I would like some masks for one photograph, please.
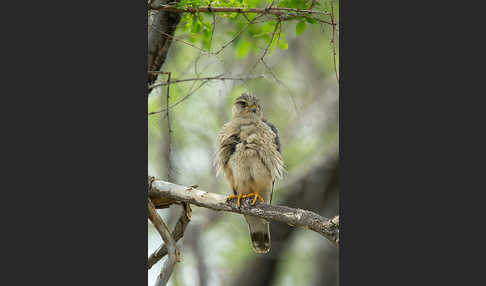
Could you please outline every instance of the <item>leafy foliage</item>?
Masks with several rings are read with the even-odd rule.
[[[281,26],[289,22],[296,22],[296,35],[299,36],[306,30],[306,23],[318,25],[320,23],[314,19],[315,14],[297,14],[293,11],[282,10],[283,15],[277,15],[250,13],[228,12],[211,13],[205,12],[183,13],[178,32],[184,33],[190,42],[198,45],[203,49],[212,52],[214,52],[220,48],[212,43],[214,30],[221,26],[226,27],[232,27],[229,32],[227,29],[225,33],[232,33],[232,44],[235,49],[236,58],[244,58],[251,52],[257,53],[263,48],[267,48],[270,55],[276,46],[283,50],[288,49],[288,44],[285,35]],[[245,10],[252,8],[266,8],[270,7],[289,8],[305,10],[312,7],[312,10],[323,11],[329,11],[328,4],[323,4],[317,1],[312,4],[313,0],[283,0],[279,1],[265,0],[182,0],[174,6],[180,8],[217,7],[238,8]]]

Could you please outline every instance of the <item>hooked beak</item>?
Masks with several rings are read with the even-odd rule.
[[[251,106],[250,109],[251,111],[255,113],[257,111],[257,107],[255,104]]]

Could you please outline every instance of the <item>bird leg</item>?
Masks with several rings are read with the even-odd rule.
[[[264,200],[263,197],[256,192],[252,192],[254,193],[250,193],[245,196],[246,197],[248,198],[253,196],[254,198],[251,204],[254,205],[255,205],[255,204],[257,200],[257,199],[261,201],[263,204]]]
[[[237,207],[240,207],[240,201],[242,198],[246,198],[247,196],[248,195],[239,194],[241,195],[236,196],[238,195],[232,195],[227,197],[227,200],[235,199],[236,197],[237,201]]]

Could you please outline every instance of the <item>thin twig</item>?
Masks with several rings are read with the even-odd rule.
[[[290,88],[283,82],[278,78],[272,70],[267,64],[264,60],[263,57],[261,60],[265,67],[269,72],[277,83],[284,87],[286,89],[287,89],[289,96],[290,97],[295,109],[296,113],[298,113],[298,109],[297,104],[293,96],[293,94]]]
[[[165,32],[158,29],[154,26],[151,27],[156,31],[169,38],[174,40],[185,44],[194,48],[198,50],[202,53],[207,55],[208,53],[203,49],[194,45],[179,38],[174,36],[172,36],[166,33]]]
[[[191,81],[204,80],[204,81],[211,80],[243,80],[261,78],[265,77],[262,75],[251,76],[241,77],[226,76],[222,75],[218,75],[218,76],[209,77],[191,78],[174,80],[170,81],[170,84],[172,84]],[[162,86],[165,86],[169,83],[165,82],[161,82],[163,83],[157,83],[150,86],[149,85],[149,90],[153,89],[154,88]]]
[[[160,71],[148,71],[148,73],[153,74],[168,74],[168,72]]]
[[[258,61],[256,61],[254,65],[249,69],[249,73],[251,73],[257,66],[260,61],[261,61],[274,79],[274,80],[285,88],[286,88],[288,92],[294,107],[296,113],[298,112],[298,108],[295,100],[293,96],[292,92],[289,87],[280,80],[278,78],[273,72],[271,68],[268,66],[264,60],[264,58],[268,52],[273,42],[278,29],[280,28],[278,35],[279,38],[280,36],[281,30],[281,26],[282,24],[280,18],[279,18],[277,23],[276,24],[269,43],[268,44],[264,50],[264,51]]]
[[[188,98],[194,93],[198,90],[209,81],[203,81],[198,87],[185,96],[180,100],[175,103],[167,108],[167,107],[161,110],[148,113],[148,115],[152,115],[164,112],[165,111],[171,109],[179,104]]]
[[[251,25],[259,18],[263,16],[263,14],[254,18],[253,20],[249,21],[247,25],[238,32],[235,37],[234,37],[220,48],[218,51],[209,53],[212,55],[217,55],[229,45],[235,41],[242,33],[248,29],[250,25]]]
[[[167,151],[167,180],[169,181],[173,181],[172,174],[172,168],[171,147],[172,142],[171,138],[172,132],[170,120],[169,109],[166,110],[166,115],[168,128]],[[171,74],[172,73],[168,72],[167,84],[166,105],[167,106],[169,106],[170,94],[170,86]]]
[[[330,219],[325,218],[311,211],[300,209],[296,209],[284,206],[271,205],[266,203],[257,203],[252,207],[246,199],[241,201],[241,206],[237,207],[236,202],[227,200],[225,196],[171,183],[159,180],[153,180],[149,189],[149,198],[167,198],[193,204],[202,207],[218,211],[225,211],[258,217],[266,220],[282,222],[295,227],[301,227],[315,231],[328,239],[337,245],[339,244],[339,216]]]
[[[263,61],[264,56],[265,57],[273,42],[277,31],[279,26],[282,24],[280,23],[282,22],[278,21],[275,26],[270,40],[264,51],[260,57],[255,63],[249,70],[249,73],[251,73],[257,66],[260,61]]]
[[[331,41],[333,49],[334,71],[335,69],[336,78],[339,84],[339,77],[337,69],[336,60],[336,53],[335,34],[334,15],[334,4],[333,6],[334,1],[332,0],[331,1],[331,12],[330,17],[332,25],[332,37]]]
[[[279,20],[276,24],[273,32],[272,35],[271,39],[268,45],[264,51],[261,57],[260,56],[261,61],[266,55],[273,42],[277,31],[279,27],[280,25],[281,27],[281,21]],[[280,37],[280,33],[279,31],[278,37]]]
[[[156,212],[155,207],[151,200],[149,198],[148,203],[148,216],[152,223],[159,233],[167,246],[168,250],[168,258],[165,262],[158,277],[155,286],[165,286],[167,283],[173,271],[175,265],[178,261],[179,257],[179,250],[175,242],[175,241],[171,235],[169,230],[164,222],[158,213]]]
[[[211,50],[211,48],[214,34],[216,22],[216,18],[214,13],[211,12],[211,15],[213,19],[212,28],[211,34],[208,47],[209,53]]]
[[[311,19],[316,21],[319,22],[334,26],[338,26],[338,24],[336,23],[332,23],[325,20],[307,15],[301,15],[303,16],[297,15],[289,15],[285,17],[281,17],[281,22],[295,20],[298,18],[296,17],[303,17],[307,19]],[[335,31],[339,31],[337,27]]]

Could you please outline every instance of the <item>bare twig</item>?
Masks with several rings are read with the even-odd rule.
[[[270,40],[264,51],[261,56],[254,64],[249,70],[249,74],[250,73],[257,67],[259,62],[261,61],[277,83],[278,83],[288,90],[288,92],[294,107],[295,111],[298,112],[298,108],[294,98],[292,92],[289,87],[280,80],[278,78],[273,72],[269,66],[268,66],[264,60],[264,58],[267,54],[275,38],[276,33],[277,35],[277,30],[279,30],[278,35],[277,42],[280,38],[281,30],[282,23],[280,18],[278,18],[278,21],[275,26]]]
[[[333,23],[317,18],[313,17],[315,18],[310,18],[312,19],[316,20],[316,21],[330,25],[332,25],[335,29],[336,31],[340,31],[339,30],[336,26],[339,24],[334,22],[335,23]],[[310,17],[307,17],[305,18],[309,18]]]
[[[188,98],[194,93],[207,83],[209,81],[203,81],[197,88],[193,90],[188,94],[185,96],[180,100],[175,103],[167,108],[167,107],[161,110],[148,113],[148,115],[152,115],[164,112],[164,111],[169,110],[176,106]]]
[[[316,21],[330,25],[336,26],[339,24],[335,23],[332,23],[322,19],[308,15],[304,15],[300,16],[303,17],[307,19],[311,19]],[[288,16],[280,18],[282,22],[287,21],[296,20],[299,15],[288,15]],[[337,27],[335,31],[339,31]]]
[[[261,61],[266,55],[273,42],[277,31],[279,27],[280,25],[281,27],[281,23],[279,20],[276,24],[269,43],[263,53],[261,57],[260,56]],[[278,36],[279,38],[280,36],[280,30]]]
[[[168,72],[160,71],[148,71],[149,74],[168,74]]]
[[[298,109],[297,104],[293,96],[293,94],[290,88],[278,78],[272,70],[262,58],[261,60],[265,67],[269,72],[271,74],[275,81],[286,89],[287,89],[289,95],[293,104],[295,111],[298,112]]]
[[[170,84],[172,84],[184,82],[201,80],[205,81],[210,80],[243,80],[261,78],[265,77],[262,75],[239,77],[227,76],[221,75],[217,75],[219,76],[205,77],[193,78],[174,80],[170,81]],[[164,82],[160,83],[157,83],[150,86],[149,85],[149,90],[150,90],[157,87],[164,86],[168,84],[168,82]]]
[[[253,24],[256,20],[264,15],[265,14],[263,14],[254,18],[253,20],[249,21],[247,25],[238,32],[235,37],[234,37],[220,48],[219,50],[215,52],[211,52],[211,55],[217,55],[229,45],[235,41],[241,34],[249,28],[249,26]]]
[[[336,50],[335,37],[335,33],[334,16],[334,4],[333,6],[334,0],[331,0],[331,12],[330,17],[332,25],[332,37],[331,41],[333,49],[333,53],[334,67],[335,72],[337,81],[339,82],[339,77],[336,64]]]
[[[211,50],[211,48],[214,34],[216,22],[216,18],[214,13],[211,13],[211,15],[213,19],[212,25],[212,29],[210,38],[208,47],[209,53]]]
[[[159,233],[167,246],[168,250],[168,258],[165,262],[158,277],[155,286],[165,286],[167,283],[173,271],[175,265],[178,261],[179,257],[179,251],[177,246],[166,225],[160,216],[156,211],[154,206],[150,199],[148,201],[148,216],[152,223]]]
[[[337,216],[331,219],[328,219],[308,210],[296,209],[285,206],[280,206],[263,203],[258,203],[254,206],[250,206],[248,201],[243,200],[239,209],[235,201],[227,201],[225,196],[171,183],[159,180],[153,180],[151,186],[149,186],[149,197],[158,198],[163,197],[193,204],[202,207],[218,211],[225,211],[254,216],[268,220],[281,222],[296,227],[301,227],[315,231],[328,239],[337,245],[339,244],[339,217]]]
[[[172,132],[170,120],[169,110],[167,107],[166,112],[167,124],[168,128],[167,141],[167,180],[169,181],[173,181],[172,174],[172,166],[171,149],[172,141],[171,143]],[[169,106],[170,94],[170,86],[171,74],[172,73],[168,72],[167,84],[166,105],[167,106]]]
[[[253,72],[253,71],[257,66],[260,61],[263,61],[264,56],[265,57],[273,42],[279,26],[281,25],[281,22],[279,20],[275,25],[274,30],[272,33],[271,39],[264,50],[264,51],[260,57],[249,70],[249,73]],[[280,37],[280,33],[279,31],[279,35]]]
[[[166,32],[160,30],[155,27],[153,27],[153,29],[163,35],[169,39],[172,39],[178,42],[184,43],[185,44],[198,50],[202,53],[207,55],[208,54],[205,50],[190,43],[181,39],[181,38],[170,35],[168,33],[164,33]]]
[[[186,228],[191,218],[191,209],[189,204],[183,203],[182,206],[183,209],[177,222],[172,232],[172,236],[176,242],[182,238],[184,234]],[[159,247],[154,253],[152,253],[148,259],[147,265],[147,269],[149,269],[156,263],[165,256],[168,252],[168,248],[165,243]],[[155,204],[156,208],[158,206]]]

